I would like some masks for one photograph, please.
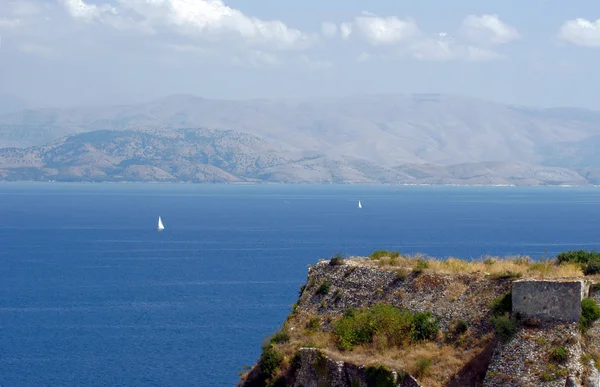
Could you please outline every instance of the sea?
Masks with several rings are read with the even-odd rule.
[[[456,187],[340,185],[249,185],[1,183],[0,194],[0,386],[235,386],[242,367],[256,362],[264,339],[282,325],[306,278],[308,266],[334,254],[367,255],[377,249],[397,250],[403,253],[421,253],[442,258],[451,256],[474,259],[484,256],[527,255],[538,260],[568,249],[597,249],[600,244],[600,188],[546,187]],[[166,230],[157,231],[157,217],[161,216]]]

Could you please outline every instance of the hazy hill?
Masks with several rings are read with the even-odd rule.
[[[132,141],[131,148],[141,147],[138,137],[131,137],[132,130],[153,128],[152,137],[164,139],[184,128],[204,128],[234,131],[238,137],[243,133],[259,141],[248,146],[234,146],[236,152],[248,152],[249,158],[277,154],[281,162],[258,166],[253,172],[227,171],[239,177],[292,182],[324,181],[453,183],[457,180],[471,184],[541,184],[579,184],[583,181],[598,181],[600,160],[595,151],[600,143],[600,112],[573,108],[536,109],[447,95],[427,94],[423,95],[364,95],[340,98],[319,98],[233,101],[207,99],[185,95],[178,95],[138,105],[67,109],[29,109],[0,115],[0,147],[36,148],[5,151],[14,154],[0,168],[13,168],[13,162],[23,166],[50,148],[62,152],[76,143],[99,148],[87,137],[74,136],[62,142],[45,145],[66,136],[96,131],[126,131],[121,142]],[[65,153],[64,163],[79,163],[79,168],[95,166],[95,159],[71,159],[77,153]],[[166,150],[154,156],[168,159],[173,155]],[[110,152],[103,163],[114,162]],[[206,165],[222,168],[210,159]],[[153,170],[140,175],[149,176],[159,172]],[[45,162],[54,158],[45,155]]]
[[[427,164],[405,164],[394,167],[388,167],[355,157],[347,156],[334,157],[325,155],[303,156],[268,143],[258,137],[241,132],[201,129],[144,129],[146,130],[95,131],[73,135],[39,147],[0,149],[0,180],[86,181],[255,182],[309,183],[379,183],[402,184],[446,184],[585,185],[598,179],[598,174],[588,170],[586,177],[575,171],[557,167],[548,167],[519,163],[480,162],[446,166]]]
[[[0,116],[0,147],[10,141],[10,145],[23,146],[40,145],[68,134],[97,130],[121,130],[142,127],[167,127],[176,128],[205,127],[215,129],[227,129],[254,134],[278,146],[297,151],[312,151],[332,156],[349,155],[387,166],[393,166],[405,163],[432,163],[448,165],[465,162],[494,161],[544,163],[553,149],[563,141],[576,142],[600,133],[600,113],[581,109],[531,109],[448,95],[384,95],[329,98],[229,101],[178,95],[139,105],[95,108],[26,110]]]

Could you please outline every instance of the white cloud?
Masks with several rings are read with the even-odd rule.
[[[374,47],[375,52],[384,49],[388,54],[364,52],[355,60],[362,62],[369,61],[376,57],[407,57],[423,61],[436,61],[440,62],[453,61],[489,61],[504,58],[501,54],[489,49],[490,45],[503,44],[521,38],[515,28],[504,23],[495,15],[467,16],[464,20],[458,33],[468,41],[457,39],[444,32],[432,35],[422,32],[415,21],[409,18],[403,19],[396,16],[381,17],[364,12],[351,23],[343,23],[340,28],[342,38],[359,37]]]
[[[494,60],[502,57],[502,56],[490,50],[462,44],[455,39],[451,37],[446,33],[439,33],[437,36],[421,39],[410,45],[408,50],[411,56],[418,60],[444,62],[449,61],[460,60],[477,62]]]
[[[352,24],[350,23],[343,23],[341,24],[340,25],[340,35],[345,39],[349,38],[349,37],[352,33]]]
[[[558,37],[559,39],[572,44],[584,47],[600,47],[600,19],[592,21],[581,18],[565,21],[559,30]]]
[[[505,44],[522,38],[516,28],[501,21],[497,14],[484,14],[480,16],[474,15],[468,15],[463,21],[461,26],[460,33],[467,39],[477,44],[494,45]]]
[[[85,21],[92,21],[99,18],[106,13],[115,15],[118,14],[117,9],[107,4],[102,5],[98,6],[94,4],[88,4],[81,0],[59,0],[62,5],[73,18]]]
[[[220,0],[118,0],[118,6],[88,4],[81,0],[60,0],[64,7],[74,19],[84,21],[100,20],[113,27],[118,26],[122,29],[128,28],[141,27],[146,30],[155,30],[165,29],[187,37],[202,38],[213,41],[219,38],[236,37],[251,45],[263,45],[278,49],[306,48],[314,44],[314,38],[297,29],[289,27],[281,21],[277,20],[266,21],[246,15],[239,10],[227,6]]]
[[[419,34],[419,30],[415,22],[411,20],[404,20],[394,16],[384,17],[379,17],[375,15],[367,13],[363,13],[363,15],[355,18],[354,25],[361,34],[363,38],[367,40],[370,44],[379,45],[395,44],[412,38]]]
[[[338,27],[335,23],[329,22],[323,22],[321,30],[323,35],[329,38],[332,38],[336,36],[338,31]]]

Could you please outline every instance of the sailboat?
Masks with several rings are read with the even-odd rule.
[[[358,202],[358,208],[362,208],[362,206],[360,200]]]
[[[158,219],[158,224],[157,228],[159,231],[164,230],[164,226],[162,222],[160,215]]]

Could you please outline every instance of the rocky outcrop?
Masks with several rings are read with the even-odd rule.
[[[581,299],[589,296],[598,303],[600,298],[587,281],[561,278],[549,280],[515,280],[516,275],[490,275],[484,272],[470,272],[456,268],[454,272],[409,266],[357,259],[323,261],[309,267],[307,284],[302,287],[298,301],[283,328],[290,337],[282,345],[282,351],[288,351],[282,363],[291,365],[286,373],[273,375],[294,387],[420,386],[479,387],[528,386],[561,387],[565,386],[600,387],[600,374],[596,368],[600,359],[600,328],[595,323],[583,334],[577,320],[582,314]],[[383,303],[414,313],[429,312],[439,323],[439,333],[431,342],[383,348],[388,359],[381,357],[376,343],[370,342],[365,348],[357,347],[349,351],[337,347],[334,338],[335,324],[348,309],[368,308]],[[436,373],[435,377],[419,369],[418,362],[424,355],[411,356],[411,352],[426,353]],[[323,347],[305,348],[314,341],[322,343]],[[242,383],[244,387],[258,387],[249,375],[250,384]],[[373,385],[375,376],[381,380]]]
[[[324,386],[333,387],[370,387],[376,385],[379,379],[381,386],[412,387],[422,387],[415,378],[405,373],[400,375],[396,372],[374,367],[369,368],[361,365],[357,365],[341,361],[335,361],[328,357],[317,349],[309,348],[303,348],[298,351],[300,368],[299,366],[293,387],[320,387]]]

